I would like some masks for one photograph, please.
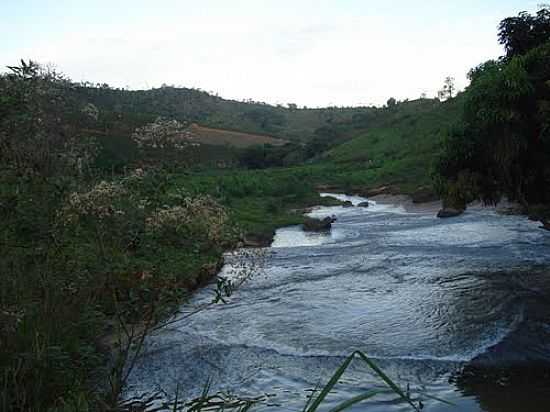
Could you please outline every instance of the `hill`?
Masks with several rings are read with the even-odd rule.
[[[299,108],[291,104],[287,107],[280,105],[274,106],[263,103],[250,101],[244,102],[226,99],[195,89],[171,87],[164,87],[148,90],[135,90],[113,89],[105,85],[93,86],[87,83],[75,86],[72,91],[73,97],[80,102],[93,104],[100,110],[102,121],[114,121],[122,119],[127,123],[137,127],[152,121],[159,116],[199,124],[207,127],[239,131],[276,137],[289,140],[305,141],[313,137],[318,128],[349,121],[355,116],[375,109],[367,107],[347,108],[325,108],[315,109]]]
[[[271,137],[271,136],[240,132],[229,130],[205,127],[193,122],[193,124],[187,129],[190,135],[189,140],[200,144],[219,145],[228,145],[239,148],[243,148],[258,145],[269,144],[274,146],[278,146],[286,144],[286,140]]]
[[[99,142],[101,150],[97,165],[108,171],[124,171],[127,167],[157,164],[169,164],[187,167],[233,167],[238,164],[251,168],[302,167],[313,169],[316,181],[336,181],[351,185],[373,186],[390,184],[408,192],[414,186],[430,184],[430,166],[439,149],[439,144],[449,128],[461,115],[461,96],[443,103],[435,99],[421,99],[413,101],[397,102],[389,107],[326,108],[312,109],[269,105],[252,101],[244,102],[229,100],[195,89],[168,87],[135,91],[111,88],[107,86],[69,83],[65,92],[68,102],[70,120],[81,137],[92,136]],[[139,147],[132,137],[136,131],[154,123],[160,118],[186,126],[177,130],[187,143],[185,150],[171,150]],[[85,108],[94,107],[89,114],[83,114]]]
[[[346,130],[342,134],[353,134],[353,138],[331,149],[325,153],[322,161],[344,169],[362,170],[371,185],[392,185],[409,192],[420,186],[431,184],[430,172],[434,160],[439,152],[442,139],[446,136],[454,123],[462,116],[462,95],[454,99],[442,103],[437,100],[423,99],[400,103],[394,108],[382,110],[377,116],[367,120],[365,126],[358,125],[352,131]]]

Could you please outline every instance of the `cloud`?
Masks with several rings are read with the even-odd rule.
[[[496,40],[496,25],[507,10],[487,7],[487,13],[478,11],[476,4],[462,6],[462,15],[455,15],[457,8],[440,2],[432,2],[413,7],[412,3],[400,3],[402,7],[387,3],[346,1],[339,2],[267,2],[261,5],[248,1],[231,3],[215,1],[195,2],[163,2],[163,7],[148,8],[138,2],[107,9],[107,1],[101,12],[92,8],[64,22],[61,15],[40,19],[40,35],[13,36],[18,42],[0,48],[0,63],[10,64],[22,56],[53,63],[75,80],[87,80],[134,88],[154,87],[166,83],[210,90],[229,98],[262,100],[272,103],[294,102],[300,105],[314,106],[371,103],[382,104],[391,96],[401,99],[418,97],[424,91],[433,97],[447,75],[455,76],[459,88],[467,85],[466,72],[473,66],[501,53]],[[44,25],[53,29],[43,31]]]

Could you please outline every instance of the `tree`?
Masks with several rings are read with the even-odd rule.
[[[528,51],[547,42],[550,38],[550,8],[544,5],[534,16],[526,12],[521,12],[517,17],[510,17],[502,20],[499,26],[498,35],[499,42],[504,46],[507,59],[524,54]]]
[[[454,77],[449,76],[445,78],[443,88],[438,92],[438,96],[440,100],[447,100],[453,98],[453,97],[455,93],[455,81]]]
[[[464,117],[462,123],[450,136],[437,166],[439,175],[445,180],[443,194],[464,201],[473,199],[464,192],[474,193],[488,203],[495,203],[503,195],[520,202],[527,207],[534,204],[550,204],[550,89],[548,85],[550,81],[550,41],[513,58],[486,62],[470,71],[469,76],[472,82],[465,92]]]
[[[387,100],[387,102],[386,104],[389,109],[393,108],[397,106],[397,100],[395,98],[391,97]]]
[[[67,91],[72,87],[70,81],[50,68],[44,67],[32,61],[26,62],[22,60],[20,66],[9,66],[10,73],[0,75],[0,163],[5,170],[9,169],[20,175],[50,176],[66,166],[76,164],[68,156],[71,143],[69,136],[70,129],[61,120],[70,116],[76,105],[69,99]]]

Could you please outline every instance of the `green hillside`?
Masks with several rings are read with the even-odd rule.
[[[462,110],[462,95],[442,103],[437,100],[424,99],[400,103],[395,108],[380,110],[377,116],[371,118],[364,127],[344,132],[356,136],[330,150],[324,156],[321,162],[330,164],[337,169],[353,170],[352,174],[360,173],[369,186],[393,185],[407,192],[413,191],[417,187],[431,184],[430,173],[432,164],[439,151],[440,144],[454,122],[460,118]]]
[[[328,108],[314,109],[298,108],[294,105],[284,106],[274,106],[257,102],[243,102],[225,99],[200,90],[186,88],[164,87],[148,90],[126,90],[109,88],[106,84],[102,87],[92,87],[88,83],[73,88],[73,95],[80,101],[93,103],[103,115],[103,120],[123,119],[127,123],[138,124],[154,120],[158,115],[183,121],[194,122],[210,127],[269,135],[291,140],[306,140],[314,136],[316,130],[324,126],[348,121],[358,114],[369,112],[372,108],[363,107],[351,108]]]

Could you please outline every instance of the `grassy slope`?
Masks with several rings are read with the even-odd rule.
[[[416,187],[430,185],[429,171],[439,143],[452,123],[460,117],[461,108],[460,97],[449,102],[441,103],[437,100],[423,99],[400,103],[391,109],[358,108],[290,109],[257,103],[246,103],[223,99],[201,91],[168,87],[146,91],[130,91],[82,88],[78,90],[78,101],[90,101],[99,106],[100,114],[99,124],[94,125],[94,129],[105,130],[107,135],[97,136],[105,149],[103,163],[117,163],[121,171],[126,163],[134,164],[139,155],[129,138],[133,130],[160,115],[200,123],[198,129],[205,131],[205,139],[216,140],[221,137],[226,143],[233,130],[256,134],[265,137],[274,136],[297,140],[309,140],[313,135],[315,130],[321,128],[328,129],[338,139],[344,142],[318,158],[315,162],[294,169],[310,169],[310,182],[334,184],[345,187],[392,185],[399,191],[412,192]],[[189,156],[182,156],[181,161],[190,166],[202,165],[206,167],[212,167],[220,164],[229,165],[235,161],[236,152],[228,145],[213,146],[204,144],[202,148],[190,149]],[[175,154],[161,154],[149,157],[146,165],[156,158],[173,158]],[[223,133],[210,133],[211,127],[224,129]]]
[[[460,97],[449,102],[441,103],[431,100],[419,100],[400,104],[397,108],[390,110],[382,117],[373,120],[369,126],[363,130],[358,130],[356,137],[329,151],[321,162],[327,169],[331,169],[335,172],[334,183],[347,180],[350,184],[371,186],[393,185],[403,192],[410,193],[420,186],[430,185],[430,169],[434,158],[438,153],[441,140],[446,134],[450,126],[459,118],[462,111]]]
[[[198,90],[183,88],[167,87],[156,89],[135,91],[82,87],[73,90],[73,97],[82,103],[91,102],[100,109],[100,119],[123,119],[122,122],[132,125],[131,129],[151,121],[158,116],[193,122],[209,127],[240,131],[277,137],[285,139],[303,141],[312,137],[316,129],[331,124],[350,120],[354,115],[371,111],[371,108],[333,108],[311,109],[289,109],[282,106],[273,106],[263,103],[229,100]]]

